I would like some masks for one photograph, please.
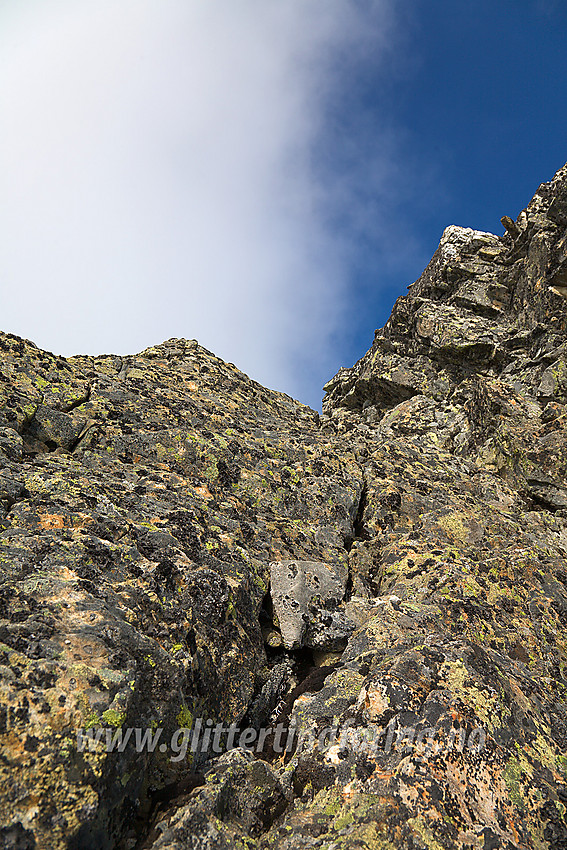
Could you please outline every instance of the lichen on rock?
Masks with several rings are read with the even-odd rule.
[[[6,332],[0,340],[0,846],[66,848],[349,848],[553,850],[567,846],[567,720],[566,697],[567,553],[567,312],[560,290],[567,266],[567,166],[545,185],[501,237],[451,225],[424,273],[397,302],[366,355],[327,382],[322,416],[283,394],[266,389],[191,340],[172,339],[132,356],[58,357]],[[209,720],[209,728],[242,724],[264,734],[265,749],[209,747],[173,759],[170,742]],[[298,734],[289,750],[279,753],[268,725],[284,719]],[[161,736],[159,747],[117,746],[132,731]]]

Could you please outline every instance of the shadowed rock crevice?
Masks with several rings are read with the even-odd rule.
[[[355,541],[360,541],[369,539],[370,535],[364,523],[364,514],[367,506],[368,490],[367,483],[364,477],[363,471],[363,483],[356,509],[356,513],[353,522],[353,533],[351,537],[346,538],[345,543],[346,552],[350,552]]]

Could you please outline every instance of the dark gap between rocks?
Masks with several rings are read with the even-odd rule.
[[[278,632],[273,622],[273,607],[269,588],[260,612],[260,623],[265,639],[265,651],[270,672],[264,684],[257,690],[241,725],[245,728],[249,726],[258,730],[271,729],[271,733],[266,739],[265,745],[257,755],[260,759],[272,763],[280,759],[289,760],[293,751],[289,751],[285,755],[274,750],[274,728],[279,725],[288,726],[295,700],[304,693],[318,691],[322,688],[325,677],[339,665],[338,661],[333,664],[317,664],[317,655],[309,646],[288,650],[281,642],[277,647],[267,641],[277,639]]]
[[[525,496],[525,503],[528,510],[540,511],[545,510],[554,513],[565,509],[550,502],[543,497],[536,495],[533,493],[527,493]]]
[[[272,669],[285,658],[290,663],[290,674],[286,684],[286,689],[272,713],[262,724],[256,727],[249,712],[238,725],[241,730],[250,727],[259,729],[272,728],[281,723],[287,728],[295,700],[303,693],[320,691],[323,686],[325,678],[336,668],[337,664],[318,668],[314,663],[312,650],[304,648],[293,650],[273,650],[267,646],[267,655],[270,663],[274,665]],[[136,850],[145,850],[151,847],[160,834],[157,828],[158,822],[168,819],[178,809],[189,802],[192,795],[202,786],[206,784],[206,774],[215,767],[214,759],[220,754],[215,754],[201,765],[202,772],[189,772],[178,781],[150,792],[149,796],[150,804],[142,816],[137,829],[138,835]],[[293,755],[295,745],[283,753],[273,751],[274,735],[267,736],[262,750],[255,754],[258,759],[273,764],[279,761],[281,765],[287,763]],[[276,819],[281,816],[287,807],[288,803],[272,817],[267,819],[261,832],[256,837],[270,829]],[[287,730],[282,740],[286,742]],[[262,696],[262,689],[255,697]]]
[[[348,553],[356,541],[366,540],[370,539],[368,533],[364,526],[364,514],[367,506],[368,492],[367,481],[363,480],[361,492],[358,503],[357,509],[353,523],[353,536],[345,541],[345,548]]]
[[[353,536],[345,539],[345,550],[349,554],[355,542],[369,539],[369,535],[364,526],[364,514],[367,506],[368,494],[368,488],[366,480],[363,472],[363,481],[356,512],[353,522]],[[352,572],[350,564],[350,558],[347,558],[348,566],[348,574],[345,588],[344,601],[349,603],[353,594],[353,581]]]
[[[63,408],[63,412],[69,413],[84,404],[90,401],[91,396],[92,392],[92,386],[89,384],[87,387],[85,396],[79,398],[67,405]]]
[[[256,690],[246,714],[237,724],[240,730],[251,728],[258,730],[273,729],[279,724],[288,727],[294,702],[302,693],[321,691],[325,678],[340,664],[317,666],[312,648],[287,649],[283,645],[271,646],[265,641],[265,647],[268,675]],[[176,810],[189,802],[190,798],[206,781],[206,773],[214,768],[215,760],[221,754],[211,752],[203,756],[199,765],[180,779],[161,788],[149,789],[147,805],[138,814],[136,827],[137,839],[136,850],[146,850],[160,836],[156,827],[157,823],[173,815]],[[284,753],[274,752],[274,732],[266,737],[260,752],[255,752],[256,743],[251,748],[257,759],[273,764],[279,761],[285,763],[292,757],[295,746]],[[263,633],[278,633],[273,623],[273,608],[269,588],[258,616]],[[265,832],[272,826],[270,821],[265,826]]]

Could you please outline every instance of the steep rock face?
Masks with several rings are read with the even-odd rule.
[[[567,432],[567,303],[552,289],[567,285],[567,166],[534,197],[503,237],[449,226],[428,268],[396,305],[366,356],[327,383],[322,417],[287,396],[266,390],[192,341],[172,340],[131,357],[56,357],[8,334],[0,335],[0,544],[0,847],[286,848],[567,848],[567,710],[565,704],[567,597]],[[281,755],[272,731],[257,751],[214,747],[173,761],[171,747],[106,749],[106,736],[134,728],[163,730],[162,742],[197,721],[297,729],[302,742]],[[79,746],[88,728],[103,738]]]
[[[100,727],[163,728],[167,734],[201,716],[227,722],[241,720],[265,674],[266,661],[259,618],[273,559],[296,558],[344,566],[362,487],[360,470],[348,445],[338,450],[317,427],[315,413],[284,395],[267,391],[193,342],[174,340],[130,358],[55,358],[22,339],[0,336],[2,497],[0,651],[2,678],[2,822],[7,830],[16,821],[43,846],[63,846],[71,835],[77,847],[113,846],[121,837],[138,802],[150,788],[173,782],[183,770],[166,755],[138,753],[128,746],[123,753],[77,752],[77,730]]]

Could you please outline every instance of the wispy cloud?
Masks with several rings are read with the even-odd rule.
[[[391,0],[93,0],[5,0],[0,11],[0,279],[3,327],[60,353],[132,352],[173,336],[193,337],[262,382],[316,404],[333,358],[329,343],[346,308],[350,249],[370,205],[369,195],[382,192],[396,157],[386,134],[366,147],[363,179],[359,156],[360,144],[341,137],[341,109],[363,63],[376,70],[396,42]],[[341,231],[341,209],[350,209]]]

